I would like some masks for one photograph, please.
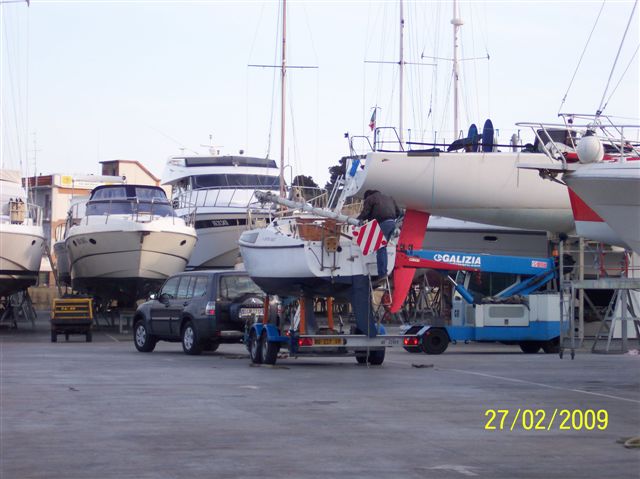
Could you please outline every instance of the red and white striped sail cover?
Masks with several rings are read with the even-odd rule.
[[[372,220],[359,227],[354,227],[352,233],[357,243],[365,256],[370,254],[387,245],[387,241],[385,240],[384,235],[377,221],[378,220]]]

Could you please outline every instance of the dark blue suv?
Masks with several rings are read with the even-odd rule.
[[[181,341],[185,354],[198,355],[204,350],[215,351],[221,343],[241,342],[246,325],[262,318],[265,295],[244,271],[226,270],[203,270],[179,273],[168,278],[158,293],[137,308],[134,318],[133,338],[136,349],[141,352],[152,352],[158,340],[177,342]]]

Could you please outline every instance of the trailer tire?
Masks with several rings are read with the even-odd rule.
[[[92,334],[90,331],[86,333],[86,342],[92,342]]]
[[[53,331],[51,333],[51,342],[55,343],[56,341],[57,343],[57,333]]]
[[[278,351],[279,350],[278,343],[269,341],[266,331],[264,331],[261,336],[261,362],[264,364],[273,365],[276,363]]]
[[[560,352],[560,345],[559,338],[556,338],[542,342],[541,346],[545,354],[556,354]]]
[[[151,352],[155,347],[157,341],[149,332],[143,320],[138,320],[135,324],[133,330],[133,334],[134,344],[136,348],[140,352]]]
[[[363,364],[368,363],[371,365],[380,365],[384,362],[385,356],[385,349],[375,349],[377,350],[372,350],[356,352],[356,360],[359,364]]]
[[[528,354],[536,354],[541,348],[541,343],[537,341],[524,341],[519,343],[519,345],[523,353]]]
[[[262,358],[262,351],[261,343],[254,328],[252,329],[249,336],[248,347],[251,361],[255,364],[261,364]]]
[[[425,353],[434,355],[441,354],[446,351],[449,343],[449,338],[447,333],[444,329],[438,328],[429,328],[422,337],[422,349]]]

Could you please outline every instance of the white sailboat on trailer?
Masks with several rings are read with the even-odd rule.
[[[363,290],[369,298],[369,276],[377,273],[376,249],[360,248],[353,236],[353,226],[358,225],[359,221],[326,209],[314,208],[303,202],[291,202],[285,199],[284,177],[285,125],[285,81],[287,68],[286,59],[286,0],[283,5],[283,28],[281,78],[281,145],[280,168],[280,199],[272,194],[259,195],[260,199],[277,203],[298,210],[296,214],[275,219],[266,227],[245,231],[238,241],[245,268],[251,277],[266,293],[298,297],[329,296],[352,300],[357,323],[360,329],[376,335],[376,327],[370,320],[370,305],[358,301]],[[390,241],[387,250],[389,272],[393,266],[395,251],[394,241]],[[382,235],[378,228],[373,234],[378,245],[382,245]]]

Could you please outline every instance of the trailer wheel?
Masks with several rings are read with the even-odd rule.
[[[51,331],[51,342],[57,342],[57,333],[55,331]]]
[[[252,329],[249,336],[249,345],[248,343],[250,356],[251,361],[255,364],[261,364],[262,358],[262,346],[260,341],[256,333],[255,329]]]
[[[445,352],[449,343],[449,337],[445,330],[438,328],[429,328],[423,336],[422,341],[422,348],[424,353],[436,355]]]
[[[182,342],[183,350],[186,354],[191,355],[199,355],[202,351],[202,347],[199,341],[199,339],[191,321],[187,321],[183,328],[182,333]]]
[[[90,331],[86,333],[86,342],[92,342],[92,334]]]
[[[521,349],[523,353],[528,354],[536,354],[541,348],[541,343],[536,341],[524,341],[519,344]]]
[[[560,347],[559,338],[556,338],[542,342],[541,346],[545,354],[556,354],[560,352]]]
[[[261,363],[266,364],[272,365],[276,363],[278,351],[278,343],[272,342],[269,341],[266,331],[262,333],[260,343],[261,341]]]
[[[156,343],[156,339],[151,335],[149,333],[144,322],[145,321],[140,320],[135,323],[133,330],[134,342],[136,349],[140,352],[151,352],[155,347]]]
[[[378,349],[374,350],[356,352],[356,361],[360,364],[364,364],[368,362],[371,365],[380,365],[384,362],[385,354],[385,349]]]

